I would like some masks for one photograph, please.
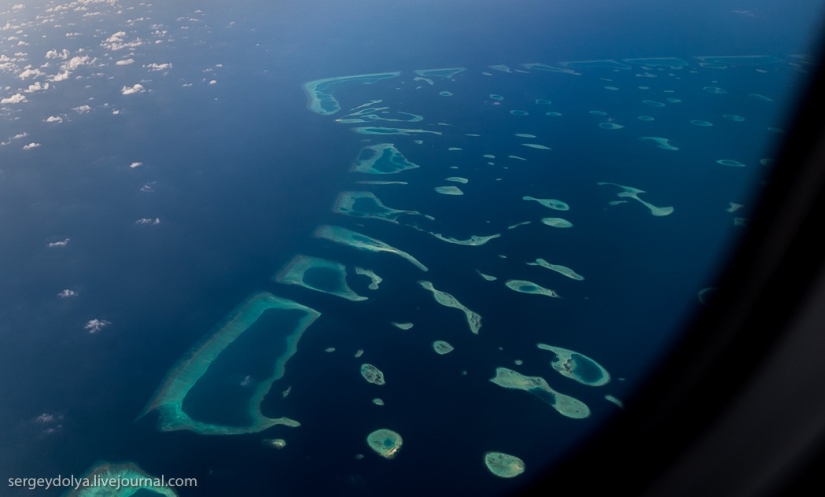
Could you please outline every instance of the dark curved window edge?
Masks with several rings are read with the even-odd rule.
[[[601,494],[641,495],[663,476],[733,403],[739,393],[745,391],[774,348],[794,334],[793,323],[802,303],[811,293],[825,263],[825,78],[825,64],[820,56],[797,108],[796,114],[747,230],[719,278],[713,300],[688,325],[685,333],[634,397],[627,402],[628,408],[568,457],[552,467],[525,490],[522,495],[556,495],[560,492],[575,492],[579,495]],[[824,445],[821,437],[815,437],[799,454],[783,456],[802,458],[797,465],[798,474],[786,474],[767,495],[789,495],[800,488],[799,478],[809,479]],[[813,414],[789,404],[785,423],[800,423]],[[816,385],[825,384],[825,378],[815,378]],[[719,478],[725,478],[725,468],[719,468]]]

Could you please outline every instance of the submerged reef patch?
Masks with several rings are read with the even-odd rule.
[[[438,193],[446,195],[459,196],[464,194],[462,190],[455,186],[449,185],[451,186],[443,186],[435,187],[434,190]]]
[[[462,72],[467,69],[463,67],[456,67],[454,68],[430,69],[416,70],[413,71],[420,76],[425,77],[438,77],[447,79],[451,79],[457,74]]]
[[[669,139],[660,137],[641,137],[640,140],[645,142],[652,143],[658,148],[670,151],[676,151],[680,149],[670,144]]]
[[[523,473],[525,469],[524,461],[517,457],[500,452],[486,452],[484,458],[485,464],[489,471],[496,476],[503,478],[512,478]]]
[[[377,385],[384,385],[386,382],[382,371],[375,366],[368,363],[363,363],[360,369],[361,374],[367,382]]]
[[[438,233],[429,232],[429,234],[440,240],[453,244],[467,246],[480,246],[485,244],[491,240],[500,237],[500,234],[487,235],[487,236],[472,235],[467,239],[457,239],[452,237],[448,237]]]
[[[401,152],[392,143],[383,143],[365,147],[359,152],[349,171],[370,174],[395,174],[410,169],[421,167],[407,160]]]
[[[314,236],[317,238],[325,239],[361,250],[376,252],[385,252],[394,254],[407,260],[421,270],[426,272],[428,269],[411,255],[399,249],[393,247],[381,241],[342,227],[330,225],[323,225],[316,229]]]
[[[670,215],[674,210],[673,206],[663,207],[658,207],[640,199],[638,195],[642,193],[646,193],[645,191],[631,187],[608,182],[600,182],[597,184],[601,186],[606,185],[614,185],[624,190],[616,195],[619,197],[626,198],[631,198],[639,202],[650,210],[652,215],[658,217]]]
[[[368,287],[371,290],[379,290],[379,284],[384,280],[371,270],[359,267],[355,267],[356,274],[368,277],[371,282]]]

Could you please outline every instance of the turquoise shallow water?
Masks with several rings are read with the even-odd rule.
[[[749,14],[640,4],[620,15],[529,2],[501,11],[494,2],[352,7],[340,3],[224,4],[149,6],[120,1],[80,11],[28,6],[1,14],[20,31],[20,39],[3,41],[5,101],[0,107],[0,271],[0,396],[0,477],[79,475],[99,460],[135,462],[149,474],[199,478],[199,488],[180,490],[180,495],[378,495],[393,487],[396,495],[444,495],[460,488],[469,495],[492,496],[515,488],[565,453],[619,409],[605,395],[627,401],[699,303],[696,293],[712,284],[715,269],[745,225],[808,62],[803,31],[786,36],[798,13],[773,16],[767,4]],[[220,436],[158,431],[156,412],[135,420],[173,366],[250,295],[264,290],[320,311],[261,405],[263,416],[296,419],[301,427],[276,426],[260,433]],[[287,346],[277,339],[295,320],[270,316],[261,319],[215,360],[184,406],[205,422],[238,426],[250,422],[244,407]],[[273,276],[299,253],[344,264],[350,291],[369,300],[348,300],[317,290],[339,291],[338,274],[308,270],[303,281],[315,289],[278,283]],[[610,372],[611,382],[595,388],[557,373],[539,342],[584,353]],[[552,408],[558,397],[538,388],[506,389],[489,382],[499,366],[545,380],[551,388],[587,404],[591,417],[574,420]],[[315,112],[303,85],[314,80],[391,72],[392,78],[337,80],[324,112]],[[500,479],[483,467],[489,450],[516,455],[527,468],[517,479]],[[368,434],[383,427],[400,433],[404,444],[393,460],[382,459],[365,443]],[[344,191],[369,192],[394,212],[380,220],[381,205],[358,200],[352,207],[361,217],[332,212]],[[381,250],[360,250],[316,230],[326,224],[359,233],[344,239]],[[528,281],[557,293],[560,298],[516,292],[506,286],[507,280]],[[375,168],[351,170],[370,156],[370,149],[400,153]],[[369,384],[359,372],[365,362],[382,370],[386,385]],[[711,19],[705,38],[683,36],[698,15]],[[573,269],[582,281],[530,264],[539,259]],[[423,279],[455,300],[450,308],[419,284]],[[637,20],[667,28],[641,34],[626,28]],[[375,291],[355,267],[371,270],[382,279]],[[462,308],[482,316],[477,336]],[[441,356],[431,346],[438,339],[455,348]],[[288,442],[280,451],[261,442],[274,437]],[[711,58],[707,55],[766,55],[758,59]],[[586,379],[599,372],[584,363],[578,373]],[[412,35],[427,19],[429,36]],[[405,331],[391,323],[414,323]]]

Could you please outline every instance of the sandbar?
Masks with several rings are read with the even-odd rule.
[[[549,218],[542,218],[541,221],[546,225],[557,228],[568,228],[573,227],[573,224],[569,221],[562,218],[553,218],[547,217]]]
[[[446,341],[437,340],[432,343],[433,348],[438,355],[444,355],[449,353],[454,350],[454,347]]]
[[[559,273],[571,279],[580,281],[585,279],[580,275],[570,268],[562,265],[551,264],[542,258],[537,258],[535,262],[526,262],[527,265],[544,267],[545,268]]]
[[[438,303],[444,306],[461,310],[465,315],[468,324],[472,333],[478,334],[481,327],[481,316],[460,303],[453,295],[436,289],[431,282],[422,280],[417,282],[425,289],[431,292]]]
[[[544,378],[526,376],[508,368],[498,367],[494,378],[490,379],[491,382],[504,388],[521,390],[529,392],[551,406],[561,414],[567,417],[575,419],[583,419],[590,416],[590,410],[588,406],[579,400],[556,391],[549,386]]]

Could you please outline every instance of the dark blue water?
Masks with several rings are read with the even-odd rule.
[[[646,0],[581,7],[486,2],[368,2],[354,6],[340,2],[214,3],[147,7],[125,2],[84,19],[82,11],[57,13],[51,25],[20,24],[44,13],[34,6],[0,16],[25,31],[27,46],[4,40],[1,53],[16,59],[17,68],[0,74],[9,96],[46,75],[23,81],[17,75],[29,64],[53,75],[62,61],[43,57],[50,48],[98,58],[44,92],[26,93],[27,103],[1,105],[0,140],[26,132],[0,150],[0,477],[79,475],[99,460],[136,462],[151,475],[198,477],[199,489],[181,489],[180,495],[323,495],[436,494],[496,495],[516,487],[578,442],[618,409],[604,395],[627,399],[674,338],[741,230],[733,218],[748,218],[780,132],[805,76],[805,64],[789,55],[809,52],[818,1],[780,12],[766,2],[738,9],[705,2],[665,7]],[[265,415],[300,420],[300,428],[277,427],[255,435],[218,437],[155,430],[156,413],[134,421],[170,368],[248,295],[261,290],[294,300],[321,312],[263,405]],[[298,253],[344,263],[352,290],[371,299],[358,303],[269,279]],[[209,416],[239,419],[233,384],[264,375],[267,351],[278,356],[284,344],[258,336],[271,322],[254,328],[247,365],[237,349],[221,364],[226,392]],[[416,136],[362,136],[333,121],[354,107],[379,98],[392,111],[423,115],[421,122],[385,124],[443,132]],[[588,420],[567,419],[532,394],[491,384],[497,366],[544,378],[554,389],[585,402],[593,412]],[[403,75],[371,85],[340,85],[335,92],[343,111],[331,117],[309,112],[301,84],[320,78],[398,70]],[[400,225],[330,213],[339,191],[370,190],[387,206],[430,214],[436,221],[402,216]],[[581,69],[579,76],[526,70],[521,63],[675,56],[690,62],[686,68]],[[614,381],[596,389],[562,377],[549,366],[554,355],[535,347],[540,342],[575,350],[603,364]],[[322,223],[344,226],[409,252],[430,269],[426,274],[395,255],[365,252],[311,237]],[[347,171],[364,146],[391,141],[418,168],[395,175],[358,175]],[[483,454],[492,450],[515,454],[527,463],[525,476],[498,480],[483,467]],[[471,334],[461,312],[441,306],[416,281],[426,279],[484,317],[480,335]],[[394,460],[382,460],[366,446],[366,435],[381,427],[400,432],[405,444]],[[703,68],[694,55],[775,55],[775,64]],[[640,188],[645,201],[676,208],[670,216],[654,217],[638,202],[609,206],[621,190],[600,180]],[[556,291],[562,299],[515,293],[502,284],[508,279],[525,279]],[[410,226],[457,238],[502,233],[480,247],[451,245]],[[147,42],[130,49],[104,50],[100,42],[120,30]],[[414,81],[413,69],[467,67],[450,80]],[[579,282],[525,263],[539,258],[571,267],[586,278]],[[383,370],[387,385],[369,385],[358,372],[365,361]],[[520,199],[525,195],[566,201],[571,211],[559,212]],[[372,269],[385,280],[375,292],[353,267]],[[679,151],[663,150],[638,139],[643,136],[666,137]],[[564,217],[574,228],[559,229],[540,224],[541,217]],[[431,350],[433,340],[447,340],[456,350],[442,357]],[[279,451],[260,444],[263,438],[285,438],[287,447]],[[439,195],[433,187],[455,184],[464,196]],[[93,318],[111,323],[92,335],[83,327]],[[356,180],[407,181],[408,185],[357,185]],[[146,93],[122,96],[122,87],[142,82]],[[167,75],[143,66],[171,62]],[[745,168],[719,166],[719,159],[738,160]],[[597,125],[608,120],[625,128],[607,131]],[[415,322],[408,332],[393,327],[392,322]],[[448,176],[467,177],[467,185],[445,182]],[[545,144],[550,151],[523,147],[524,142]],[[745,206],[734,214],[725,211],[731,201]],[[514,72],[492,70],[490,64],[507,64]],[[713,122],[712,128],[690,125],[694,119]],[[727,94],[710,94],[703,87],[723,87]],[[487,283],[475,270],[500,278]],[[158,225],[134,223],[158,217]],[[47,245],[68,238],[65,248]],[[65,288],[78,296],[56,297]],[[666,103],[657,109],[642,100]]]

